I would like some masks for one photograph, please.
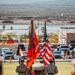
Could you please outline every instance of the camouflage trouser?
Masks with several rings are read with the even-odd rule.
[[[24,73],[18,73],[18,75],[27,75]]]
[[[50,75],[54,75],[56,74],[50,73],[47,74]]]

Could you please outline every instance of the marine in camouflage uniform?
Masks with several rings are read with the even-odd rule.
[[[24,65],[24,60],[20,59],[22,60],[19,62],[21,62],[19,66],[17,66],[16,71],[18,74],[19,75],[27,75],[27,68],[25,64]]]
[[[54,75],[58,73],[58,69],[56,65],[53,64],[53,60],[51,58],[50,63],[49,65],[45,67],[45,70],[46,74],[50,75]]]

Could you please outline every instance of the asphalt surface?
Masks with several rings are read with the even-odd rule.
[[[13,61],[11,62],[18,62],[19,60],[19,56],[16,55],[16,46],[17,48],[18,44],[9,44],[11,45],[7,44],[0,44],[0,48],[4,48],[7,47],[11,49],[15,54],[15,58],[11,60]],[[71,59],[55,59],[55,62],[71,62],[73,60]],[[2,60],[4,62],[10,62],[10,59],[6,60],[3,60],[5,59],[1,56],[0,55],[0,60]],[[28,44],[26,42],[24,45],[26,48],[27,51]],[[37,62],[41,60],[42,59],[36,59],[38,60],[34,60]]]
[[[10,63],[10,61],[12,62],[19,62],[19,56],[15,56],[15,59],[11,59],[11,60],[10,59],[6,59],[4,60],[3,56],[0,56],[0,60],[1,60],[5,63],[6,62]],[[71,62],[73,60],[71,59],[55,59],[55,62]],[[35,62],[39,62],[43,59],[36,59]],[[26,59],[25,60],[26,62]]]

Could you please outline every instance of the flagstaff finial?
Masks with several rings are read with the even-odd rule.
[[[34,22],[32,18],[31,21],[31,25],[34,25]]]

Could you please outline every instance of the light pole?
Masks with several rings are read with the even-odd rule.
[[[38,21],[38,42],[39,40],[39,19]]]
[[[62,45],[63,43],[63,19],[62,21]],[[61,13],[61,17],[63,18],[63,13]]]

